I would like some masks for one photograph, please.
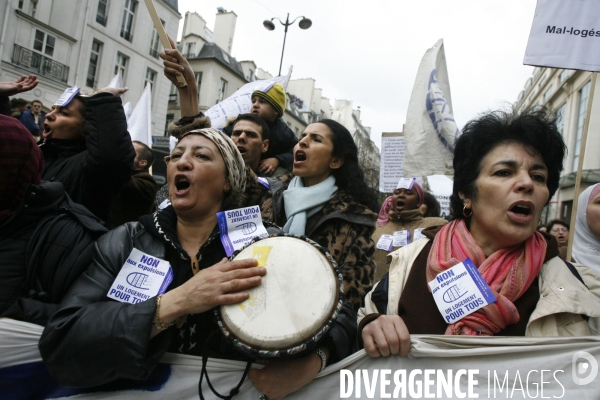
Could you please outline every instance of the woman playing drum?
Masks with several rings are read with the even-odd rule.
[[[541,111],[531,111],[516,115],[494,112],[468,123],[456,144],[453,163],[455,172],[451,208],[455,220],[444,227],[423,231],[430,240],[420,240],[394,252],[389,274],[389,292],[386,312],[376,306],[371,293],[365,298],[366,306],[359,311],[360,332],[366,352],[373,357],[395,354],[406,355],[410,349],[410,334],[508,335],[519,336],[569,336],[594,334],[591,321],[600,315],[600,278],[586,280],[589,290],[579,279],[579,273],[571,270],[558,256],[558,246],[554,237],[536,231],[542,210],[557,190],[566,147],[554,123]],[[427,283],[448,277],[448,269],[468,259],[472,260],[497,300],[451,323],[442,317]]]
[[[346,299],[357,309],[372,285],[375,266],[373,258],[374,245],[371,239],[377,215],[370,210],[376,208],[376,197],[373,190],[367,187],[363,173],[358,164],[357,148],[348,130],[333,120],[323,120],[307,126],[294,150],[293,173],[274,179],[269,178],[270,190],[262,201],[261,208],[263,218],[282,226],[284,231],[293,235],[306,236],[323,246],[333,257],[342,271]],[[319,371],[320,360],[312,354],[299,359],[271,361],[263,370],[251,370],[249,376],[257,388],[270,398],[281,398],[312,380]],[[273,383],[281,381],[289,382],[278,387]],[[323,352],[330,353],[326,346]]]

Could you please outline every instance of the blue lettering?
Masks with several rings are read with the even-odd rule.
[[[438,282],[442,282],[447,279],[451,277],[455,276],[454,271],[450,270],[449,270],[439,274],[436,278]]]

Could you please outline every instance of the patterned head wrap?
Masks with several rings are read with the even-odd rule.
[[[226,169],[226,177],[234,192],[244,192],[246,181],[245,164],[241,154],[232,140],[226,134],[215,128],[205,128],[190,131],[182,134],[179,139],[178,143],[184,138],[192,134],[201,135],[212,141],[219,151],[225,163]]]
[[[30,132],[15,118],[0,115],[0,220],[12,215],[18,207],[27,189],[30,184],[39,184],[44,164],[43,155]]]

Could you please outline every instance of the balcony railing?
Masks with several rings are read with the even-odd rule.
[[[15,44],[13,53],[12,62],[14,64],[25,68],[37,74],[55,79],[67,84],[69,70],[68,66],[57,62],[40,54]]]
[[[121,31],[120,36],[127,40],[131,42],[132,41],[133,35],[130,31],[122,30]]]
[[[96,17],[96,22],[104,26],[106,26],[107,21],[107,17],[99,14],[97,14]]]

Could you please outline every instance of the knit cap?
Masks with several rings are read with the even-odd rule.
[[[271,104],[275,110],[279,113],[279,117],[283,117],[283,112],[286,106],[286,96],[285,91],[283,87],[280,83],[276,83],[270,88],[265,92],[261,90],[256,90],[252,93],[252,97],[257,96],[262,98]]]

